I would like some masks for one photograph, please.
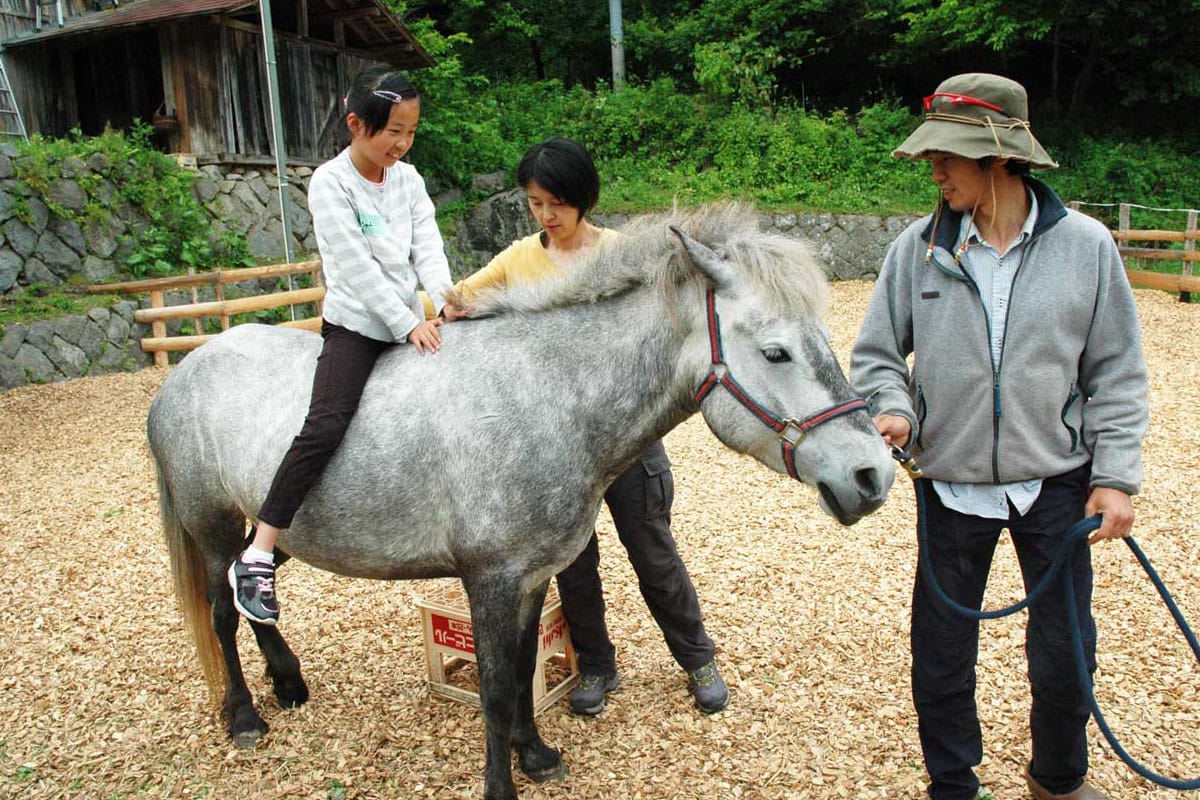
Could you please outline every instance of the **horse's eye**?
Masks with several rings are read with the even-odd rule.
[[[762,349],[762,353],[767,360],[772,363],[781,363],[790,362],[791,358],[787,351],[782,348],[774,346],[770,346]]]

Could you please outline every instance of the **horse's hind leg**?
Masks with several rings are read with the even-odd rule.
[[[266,672],[272,681],[276,697],[281,707],[286,708],[298,707],[307,701],[309,697],[308,688],[301,674],[300,662],[283,638],[277,627],[250,622],[259,647],[266,661]]]
[[[512,745],[516,752],[521,770],[532,780],[538,783],[565,777],[567,769],[558,750],[548,747],[541,738],[534,721],[532,681],[535,674],[541,613],[548,582],[525,599],[521,611],[521,634],[516,672],[516,705],[512,736]]]
[[[223,569],[210,569],[209,595],[212,606],[212,623],[223,654],[227,676],[223,710],[229,736],[238,748],[252,748],[268,729],[267,724],[255,710],[252,696],[246,684],[237,647],[236,632],[240,617],[233,604],[232,592],[228,584]]]

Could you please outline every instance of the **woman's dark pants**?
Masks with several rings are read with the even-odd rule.
[[[911,636],[913,698],[918,717],[919,734],[933,800],[975,800],[979,783],[973,769],[982,760],[982,740],[975,699],[979,623],[956,615],[936,599],[919,569],[913,596]],[[916,490],[924,495],[928,536],[935,576],[946,593],[960,604],[980,609],[994,550],[1002,528],[1008,527],[1015,547],[1026,591],[1034,587],[1049,567],[1064,533],[1084,516],[1090,465],[1044,481],[1040,497],[1023,517],[1010,506],[1009,521],[986,519],[947,510],[928,481],[916,480]],[[1053,794],[1066,794],[1079,786],[1088,769],[1086,730],[1091,708],[1076,676],[1064,590],[1060,576],[1028,610],[1026,652],[1032,695],[1030,722],[1032,745],[1031,774]],[[1095,669],[1095,627],[1091,612],[1092,571],[1087,542],[1080,542],[1073,558],[1073,580],[1089,673]]]
[[[699,601],[688,572],[678,553],[670,528],[670,512],[673,499],[673,475],[661,440],[647,449],[633,466],[616,478],[604,495],[617,532],[639,580],[639,588],[676,662],[687,671],[712,662],[716,648],[703,627]],[[605,623],[605,604],[599,570],[598,540],[594,532],[582,554],[557,576],[560,599],[582,674],[601,675],[616,672],[615,650]]]
[[[258,519],[281,528],[287,528],[310,489],[316,482],[341,442],[357,409],[363,390],[378,356],[392,344],[375,340],[328,322],[322,322],[323,347],[317,361],[308,413],[300,433],[296,436],[278,468],[266,499],[259,510]]]

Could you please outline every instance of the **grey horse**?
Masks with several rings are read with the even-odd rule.
[[[511,751],[528,777],[541,781],[565,775],[561,754],[542,742],[533,719],[532,689],[538,620],[548,582],[582,550],[593,529],[605,489],[645,448],[698,410],[724,444],[818,489],[823,507],[846,525],[881,506],[895,476],[890,455],[830,349],[820,318],[828,292],[823,274],[807,248],[796,240],[760,232],[754,210],[734,204],[643,220],[560,279],[493,292],[476,300],[477,319],[444,326],[441,351],[421,358],[410,346],[391,348],[378,362],[347,436],[278,545],[285,554],[324,570],[377,580],[459,576],[468,595],[477,653],[486,737],[485,798],[514,799]],[[148,436],[158,475],[161,515],[178,598],[214,697],[224,689],[223,709],[229,733],[239,746],[253,746],[267,729],[245,684],[235,638],[239,619],[224,575],[305,412],[320,338],[308,332],[245,324],[225,332],[184,359],[168,376],[148,415]],[[309,698],[298,661],[276,628],[250,623],[282,707],[296,706]]]

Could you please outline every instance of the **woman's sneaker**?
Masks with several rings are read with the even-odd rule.
[[[271,626],[276,625],[279,618],[279,610],[274,591],[275,568],[273,564],[264,562],[243,562],[240,556],[233,561],[228,571],[228,578],[233,591],[233,598],[236,609],[249,620]]]
[[[710,714],[718,712],[728,705],[730,698],[728,689],[716,666],[714,661],[693,670],[688,670],[689,687],[697,706],[704,712]]]
[[[597,675],[581,674],[579,684],[573,688],[569,694],[569,702],[571,711],[576,714],[589,715],[599,714],[606,706],[606,694],[614,690],[619,686],[620,681],[619,672]]]

